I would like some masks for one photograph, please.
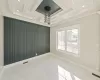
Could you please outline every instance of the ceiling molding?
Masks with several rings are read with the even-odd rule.
[[[52,0],[64,10],[58,13],[55,13],[55,14],[51,16],[51,26],[58,25],[61,23],[65,22],[66,21],[68,22],[69,21],[84,17],[85,15],[89,15],[93,13],[92,11],[94,10],[95,11],[100,10],[100,0]],[[39,24],[48,25],[46,24],[45,24],[43,20],[44,20],[44,15],[40,14],[35,11],[36,9],[43,0],[19,0],[22,2],[19,4],[18,0],[5,0],[1,1],[5,3],[2,3],[3,7],[2,5],[2,10],[1,10],[3,15],[5,15],[5,14],[9,16],[10,14],[10,16],[12,15],[16,17],[14,18],[19,18],[19,20],[21,16],[21,19],[24,19],[28,21],[28,20],[32,22],[35,22]],[[8,3],[10,5],[10,9],[8,5]],[[14,15],[16,13],[19,15]],[[12,2],[7,2],[10,1]],[[98,14],[100,13],[99,11]],[[19,8],[19,12],[18,10]]]
[[[60,21],[55,23],[50,26],[52,27],[56,27],[63,24],[68,23],[72,22],[70,21],[75,21],[81,19],[90,15],[96,14],[100,14],[100,12],[96,11],[92,11],[88,12],[85,12],[87,13],[82,15],[82,13],[80,17],[78,14],[75,18],[75,16],[73,17],[71,17],[67,19],[63,19],[62,22],[60,19]]]

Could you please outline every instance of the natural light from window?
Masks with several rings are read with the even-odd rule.
[[[60,66],[58,64],[58,80],[82,80],[80,79],[76,76],[71,73]]]
[[[66,53],[74,54],[78,55],[79,53],[79,41],[80,43],[79,39],[80,41],[79,36],[79,28],[73,27],[69,27],[71,28],[65,28],[57,31],[57,50],[62,51]],[[75,26],[77,26],[76,24]]]
[[[58,31],[58,49],[61,50],[65,50],[65,31]]]
[[[78,41],[79,43],[78,38],[78,29],[70,29],[72,30],[67,30],[67,41],[66,39],[67,43],[67,49],[65,49],[69,52],[73,52],[72,53],[78,54]]]

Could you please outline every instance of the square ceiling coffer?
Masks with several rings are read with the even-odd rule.
[[[48,10],[50,8],[49,14],[50,16],[55,13],[61,11],[62,11],[61,7],[60,7],[52,0],[43,0],[36,10],[38,12],[45,15],[45,11],[46,5]]]
[[[60,11],[62,11],[61,7],[60,7],[52,0],[43,0],[36,10],[38,12],[44,15],[44,22],[48,24],[50,24],[51,19],[50,21],[50,19],[52,14],[56,13],[56,14]]]

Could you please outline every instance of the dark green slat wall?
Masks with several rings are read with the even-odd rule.
[[[45,26],[35,24],[26,22],[24,21],[14,19],[6,17],[4,17],[4,65],[10,64],[16,62],[36,56],[36,54],[37,52],[37,55],[46,54],[44,53],[50,52],[50,28]]]

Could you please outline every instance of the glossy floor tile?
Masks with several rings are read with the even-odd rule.
[[[92,76],[90,72],[84,69],[79,67],[74,64],[72,64],[68,62],[61,60],[59,58],[52,56],[46,56],[48,57],[33,60],[34,61],[31,61],[26,64],[21,64],[11,67],[5,68],[3,71],[3,73],[0,80],[100,80],[98,79],[93,76]]]

